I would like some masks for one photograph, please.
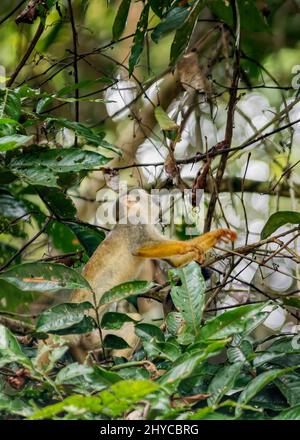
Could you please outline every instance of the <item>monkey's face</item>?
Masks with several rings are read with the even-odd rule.
[[[124,195],[119,198],[119,223],[124,223],[126,220],[128,224],[157,224],[159,217],[159,207],[155,200],[155,197],[149,195],[145,190],[139,189],[131,189],[128,194]]]

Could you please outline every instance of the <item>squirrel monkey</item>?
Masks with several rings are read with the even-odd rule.
[[[227,242],[236,240],[236,233],[227,229],[218,229],[187,241],[169,240],[159,233],[154,224],[135,224],[129,223],[124,225],[120,221],[99,246],[91,257],[83,270],[83,274],[95,292],[98,303],[104,293],[113,287],[126,281],[139,278],[147,259],[165,259],[176,267],[184,265],[194,260],[203,263],[206,252],[221,240]],[[84,362],[89,352],[101,348],[98,330],[84,335],[71,335],[66,337],[73,357],[80,362]],[[132,348],[123,350],[116,350],[114,354],[126,357],[137,345],[139,340],[134,331],[134,326],[133,322],[127,322],[119,331],[103,331],[103,338],[107,333],[122,336]],[[123,207],[130,214],[136,214],[137,209],[143,211],[143,206],[139,200],[138,204],[136,198],[126,195],[120,202],[120,211],[119,219],[124,216]],[[73,292],[70,301],[76,303],[86,301],[92,302],[92,292],[80,289]],[[142,199],[149,203],[148,194],[144,191],[140,191]],[[104,306],[99,309],[100,316],[108,310],[108,306]],[[136,313],[127,313],[134,319],[141,319],[140,315]]]

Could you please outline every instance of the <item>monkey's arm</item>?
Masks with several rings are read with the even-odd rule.
[[[219,230],[209,232],[190,240],[186,241],[169,240],[157,241],[159,240],[150,241],[143,246],[138,248],[134,251],[134,255],[146,258],[153,258],[168,259],[175,266],[180,266],[188,263],[194,260],[199,262],[200,264],[204,262],[205,253],[221,240],[226,242],[233,241],[237,238],[236,232],[226,229],[217,229]]]

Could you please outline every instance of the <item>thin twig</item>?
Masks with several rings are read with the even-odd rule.
[[[33,51],[45,28],[45,20],[41,18],[40,21],[39,25],[35,34],[26,52],[15,70],[12,74],[8,82],[7,83],[7,87],[11,87],[14,82],[22,69],[25,65],[26,63]]]

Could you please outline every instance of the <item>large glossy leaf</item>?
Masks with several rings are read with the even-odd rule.
[[[95,320],[90,316],[84,316],[84,318],[79,322],[69,327],[63,329],[50,331],[49,333],[51,333],[63,336],[64,335],[82,334],[89,333],[97,329],[97,324]]]
[[[134,281],[129,281],[121,284],[104,293],[104,294],[100,300],[99,305],[107,304],[124,299],[130,296],[135,295],[144,294],[154,286],[153,282],[145,281],[141,281],[138,280]]]
[[[181,354],[180,348],[178,344],[170,342],[161,342],[157,340],[151,339],[145,339],[143,342],[143,347],[149,359],[154,359],[158,358],[162,359],[166,359],[172,362],[174,362],[178,359]]]
[[[76,209],[74,204],[70,197],[67,196],[61,189],[55,188],[49,188],[37,187],[38,192],[41,196],[46,205],[50,211],[50,212],[55,214],[58,218],[67,219],[73,219],[76,215]]]
[[[197,263],[193,262],[188,265],[180,269],[175,269],[170,271],[172,284],[171,295],[173,301],[176,308],[179,310],[187,324],[191,326],[195,334],[197,334],[200,328],[203,310],[205,302],[205,294],[206,284],[202,274],[200,266]],[[176,280],[178,277],[182,284],[178,286]]]
[[[218,403],[222,398],[234,385],[235,381],[241,370],[243,366],[244,362],[237,362],[234,364],[225,366],[221,368],[211,382],[208,389],[208,393],[211,394],[208,400],[208,405],[214,405]]]
[[[55,379],[56,384],[74,384],[78,378],[84,376],[93,372],[93,368],[90,366],[82,364],[74,363],[72,363],[60,370]]]
[[[129,75],[131,75],[134,69],[138,62],[143,50],[145,37],[147,31],[149,11],[149,4],[146,4],[143,9],[140,16],[134,38],[133,43],[129,60]]]
[[[283,354],[295,354],[300,353],[300,349],[299,340],[297,341],[294,336],[283,336],[276,338],[270,347],[266,350],[267,352]],[[296,339],[298,339],[297,336]]]
[[[9,164],[9,167],[15,174],[29,178],[33,169],[37,174],[37,179],[39,174],[43,175],[46,172],[58,173],[77,172],[84,170],[89,170],[96,169],[106,164],[111,159],[93,151],[85,150],[78,148],[72,148],[50,149],[42,148],[13,158]],[[34,183],[39,184],[38,178]],[[34,179],[30,178],[30,182]]]
[[[86,314],[86,311],[92,308],[91,303],[87,302],[81,303],[66,303],[60,304],[48,309],[41,313],[37,321],[36,326],[36,332],[53,333],[59,330],[63,330],[72,327],[76,324],[79,324],[84,318]]]
[[[175,7],[168,12],[168,13],[157,26],[156,26],[151,35],[152,40],[156,43],[158,43],[158,40],[168,33],[178,29],[182,26],[185,20],[189,14],[189,8],[179,7]]]
[[[15,149],[20,147],[32,140],[32,136],[28,136],[24,135],[15,134],[13,135],[0,137],[0,151],[7,151]]]
[[[17,91],[11,90],[0,90],[0,97],[1,97],[5,94],[6,94],[5,98],[0,104],[0,114],[4,116],[6,116],[16,121],[18,121],[20,117],[21,113],[21,100],[17,93]]]
[[[295,372],[291,372],[277,379],[275,382],[276,385],[287,400],[290,406],[291,405],[292,406],[300,404],[300,375]]]
[[[101,322],[101,328],[112,330],[117,330],[121,328],[125,322],[137,322],[125,313],[112,312],[108,312],[103,315]]]
[[[128,343],[122,338],[116,335],[111,334],[107,334],[109,335],[106,335],[103,342],[103,346],[106,348],[111,349],[125,349],[130,347]]]
[[[300,405],[298,405],[294,407],[283,411],[277,416],[273,419],[276,420],[300,420]]]
[[[52,243],[55,248],[62,251],[62,253],[71,253],[82,250],[79,241],[76,236],[65,223],[63,223],[60,221],[52,220],[48,225],[46,230],[47,234],[51,240]],[[67,263],[68,267],[70,265]],[[61,262],[64,263],[64,261]]]
[[[300,222],[300,214],[299,212],[291,211],[278,211],[270,216],[268,220],[262,230],[261,235],[261,239],[264,239],[268,237],[280,227],[284,225],[289,223],[294,224],[299,224]]]
[[[116,17],[114,21],[112,30],[113,32],[113,41],[118,41],[121,36],[125,28],[129,11],[131,0],[122,0],[118,10],[117,13]]]
[[[146,323],[140,323],[135,325],[135,331],[136,335],[142,339],[150,340],[154,338],[158,340],[159,341],[164,341],[164,335],[160,328],[152,324]]]
[[[97,365],[93,365],[93,372],[89,375],[88,379],[90,380],[92,384],[96,384],[97,386],[101,385],[103,387],[107,387],[112,385],[122,380],[121,376],[115,372],[111,371],[109,371]]]
[[[88,282],[78,273],[74,270],[66,266],[59,264],[47,263],[43,263],[25,263],[14,267],[4,272],[0,275],[0,279],[2,279],[22,290],[29,291],[49,292],[64,289],[70,290],[78,288],[90,289]]]
[[[67,222],[66,225],[71,229],[78,239],[80,243],[86,251],[89,256],[93,254],[96,249],[105,238],[105,234],[104,231],[92,225],[85,225],[77,223],[71,222]]]
[[[174,384],[183,379],[189,377],[197,365],[201,364],[205,360],[218,352],[223,348],[227,341],[223,341],[225,340],[215,342],[209,345],[204,349],[198,352],[186,353],[179,357],[173,365],[171,369],[166,372],[158,381],[162,384]]]
[[[282,376],[290,371],[292,369],[289,368],[285,369],[273,369],[269,371],[262,373],[253,379],[245,388],[240,395],[238,401],[239,405],[245,405],[257,394],[265,387],[276,379]],[[235,413],[236,416],[240,416],[242,412],[241,407],[237,406]]]
[[[23,352],[16,338],[9,329],[4,326],[5,325],[0,324],[0,368],[11,362],[15,362],[19,363],[24,366],[31,368],[32,364],[30,360]]]
[[[95,393],[96,391],[100,391],[123,379],[117,373],[107,370],[96,365],[91,366],[75,363],[71,363],[59,371],[54,382],[58,385],[63,385],[72,386],[72,392],[79,392],[83,394]]]
[[[176,31],[174,39],[171,48],[170,60],[170,64],[174,64],[188,45],[190,39],[193,31],[196,24],[197,19],[201,11],[204,6],[204,2],[201,0],[196,0],[192,7],[188,16],[185,20],[182,26]]]
[[[206,339],[219,339],[248,330],[250,324],[251,331],[253,328],[253,322],[257,323],[257,313],[258,315],[267,304],[251,304],[249,305],[244,305],[225,312],[218,316],[207,321],[205,325],[201,329],[199,335],[199,340]],[[258,320],[259,324],[262,320]],[[264,314],[264,320],[266,317]]]

